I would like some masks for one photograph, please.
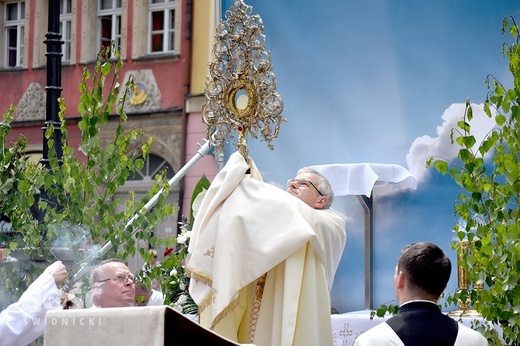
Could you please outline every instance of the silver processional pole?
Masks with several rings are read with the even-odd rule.
[[[181,180],[191,168],[196,163],[210,151],[211,147],[210,141],[208,139],[204,139],[205,143],[200,148],[194,156],[168,181],[169,188],[171,188]],[[160,196],[165,190],[161,189],[147,202],[145,206],[138,211],[127,223],[125,227],[127,230],[139,216],[148,212],[155,206]],[[92,260],[95,259],[91,257],[74,276],[73,279],[66,284],[63,289],[64,291],[68,291],[75,283],[82,279],[85,275],[91,271],[92,267]],[[104,256],[113,246],[112,241],[107,241],[100,250],[96,258]]]

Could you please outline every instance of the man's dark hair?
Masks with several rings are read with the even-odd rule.
[[[407,276],[411,284],[413,289],[421,290],[438,297],[442,294],[449,280],[451,273],[451,262],[443,250],[434,244],[427,242],[419,242],[421,243],[412,244],[404,249],[398,261],[398,270],[404,272]]]

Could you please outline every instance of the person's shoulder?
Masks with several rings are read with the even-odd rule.
[[[488,343],[485,337],[477,331],[470,328],[470,327],[466,326],[459,322],[459,328],[456,340],[454,345],[456,346],[460,345],[469,346],[487,346]]]
[[[149,299],[147,306],[155,306],[164,305],[164,295],[160,292],[156,290],[152,289],[152,293]]]
[[[358,336],[354,344],[356,346],[404,346],[404,345],[398,336],[389,325],[385,321],[371,328],[365,332]]]
[[[332,225],[334,225],[343,230],[345,229],[345,221],[341,214],[337,211],[331,208],[327,208],[325,209],[313,209],[317,214],[321,216],[323,220]]]

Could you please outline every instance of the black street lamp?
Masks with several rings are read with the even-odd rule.
[[[62,88],[61,85],[61,59],[62,57],[61,46],[64,42],[61,40],[60,27],[60,0],[49,0],[48,15],[48,31],[45,35],[47,39],[43,42],[47,45],[46,58],[47,56],[47,68],[46,105],[46,119],[43,129],[43,153],[40,163],[50,170],[50,163],[48,159],[48,153],[49,149],[47,140],[45,134],[50,127],[54,125],[54,132],[53,136],[54,142],[54,149],[58,160],[61,160],[62,156],[61,129],[61,123],[58,116],[59,110],[58,100],[61,95]],[[43,187],[40,194],[41,199],[49,200],[44,188]],[[39,222],[43,221],[44,212],[40,209],[38,217]]]

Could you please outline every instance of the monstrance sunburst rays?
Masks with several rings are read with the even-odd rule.
[[[216,27],[215,42],[213,49],[214,59],[209,65],[209,71],[210,75],[206,84],[205,93],[207,101],[202,111],[203,122],[208,126],[208,135],[210,143],[218,149],[223,150],[227,138],[234,138],[234,134],[238,131],[238,140],[234,144],[248,161],[247,135],[267,142],[269,149],[274,149],[272,142],[278,135],[281,122],[288,121],[281,116],[283,109],[283,101],[281,97],[276,91],[276,78],[274,74],[269,52],[265,50],[265,39],[263,23],[259,15],[251,15],[252,7],[247,5],[241,0],[235,0],[234,4],[226,11],[225,20]]]

